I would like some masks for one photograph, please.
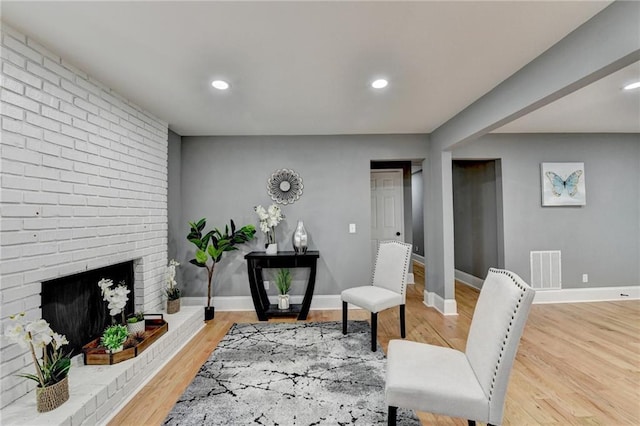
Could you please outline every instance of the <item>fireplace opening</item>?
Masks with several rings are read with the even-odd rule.
[[[133,261],[114,265],[48,281],[42,283],[41,300],[42,318],[49,322],[53,330],[67,337],[69,344],[65,349],[73,351],[72,356],[82,354],[82,346],[101,336],[104,329],[113,322],[107,307],[108,303],[104,301],[98,283],[102,278],[111,279],[115,288],[120,282],[124,282],[130,291],[127,304],[124,311],[126,316],[132,314],[135,308],[134,301],[134,268]],[[121,318],[119,314],[117,320],[121,323]]]

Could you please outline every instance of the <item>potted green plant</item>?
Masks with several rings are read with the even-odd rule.
[[[69,343],[66,337],[53,331],[47,321],[43,319],[27,322],[24,313],[9,316],[11,324],[7,326],[5,334],[8,338],[17,343],[24,348],[29,348],[35,368],[37,374],[19,374],[18,376],[33,380],[37,383],[36,393],[37,411],[42,412],[50,411],[58,407],[68,400],[69,396],[68,385],[68,374],[71,366],[70,353],[63,353],[61,347]],[[41,349],[42,358],[37,357],[36,349]]]
[[[172,259],[169,263],[167,270],[167,286],[165,290],[165,293],[167,297],[167,313],[171,314],[179,312],[180,308],[180,302],[181,292],[177,285],[175,278],[176,272],[176,267],[180,265],[180,263]]]
[[[215,310],[211,305],[212,279],[214,270],[216,264],[221,261],[223,254],[228,251],[237,250],[236,245],[245,243],[253,239],[256,231],[254,225],[246,225],[237,230],[232,219],[229,226],[225,226],[225,231],[223,234],[217,227],[207,233],[203,233],[206,225],[206,217],[196,222],[188,222],[191,228],[187,238],[192,243],[196,246],[195,258],[188,261],[194,265],[206,269],[208,274],[207,301],[207,305],[205,308],[205,320],[213,319]]]
[[[127,329],[129,334],[134,334],[146,331],[145,330],[145,321],[144,312],[140,311],[127,318]]]
[[[279,269],[276,276],[275,282],[279,293],[278,298],[278,308],[282,310],[289,309],[289,297],[288,293],[290,289],[291,285],[292,278],[289,269]]]
[[[123,349],[123,345],[126,340],[128,336],[128,332],[126,327],[118,324],[107,327],[103,333],[101,340],[102,346],[106,348],[109,352],[113,353],[121,351]]]

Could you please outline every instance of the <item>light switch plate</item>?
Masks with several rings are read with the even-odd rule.
[[[356,233],[356,225],[355,223],[351,223],[350,225],[349,223],[349,233]]]

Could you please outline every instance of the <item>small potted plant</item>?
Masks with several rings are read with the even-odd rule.
[[[291,285],[292,278],[289,269],[279,269],[276,276],[275,282],[279,293],[278,298],[278,308],[282,310],[288,310],[290,305],[288,292],[289,292]]]
[[[175,278],[176,272],[176,267],[180,265],[180,263],[172,259],[169,263],[167,270],[167,286],[165,290],[165,293],[167,297],[167,314],[171,314],[176,313],[180,311],[180,302],[181,292],[177,285]]]
[[[123,345],[126,340],[128,336],[128,332],[126,327],[122,325],[112,325],[107,328],[103,333],[101,340],[102,346],[106,348],[110,353],[115,353],[123,350]]]
[[[134,334],[146,331],[145,330],[145,323],[144,312],[140,311],[131,316],[127,320],[127,329],[129,334]]]

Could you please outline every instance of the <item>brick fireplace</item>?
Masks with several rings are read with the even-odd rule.
[[[0,257],[0,314],[4,331],[9,314],[25,312],[30,320],[42,317],[40,295],[42,282],[86,271],[134,260],[135,290],[134,309],[157,313],[162,309],[165,268],[167,264],[167,177],[168,127],[166,123],[143,110],[45,47],[47,40],[35,40],[3,24],[2,29],[2,107]],[[6,407],[31,390],[34,385],[14,374],[32,369],[26,351],[4,340],[0,352],[0,408]]]

